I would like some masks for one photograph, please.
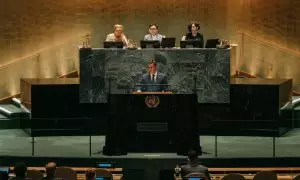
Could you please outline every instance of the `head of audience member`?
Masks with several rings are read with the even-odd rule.
[[[188,153],[188,159],[189,163],[198,163],[198,155],[196,151],[194,150],[190,150]]]
[[[153,75],[154,74],[156,73],[157,69],[157,62],[154,60],[150,60],[148,63],[148,72]]]
[[[121,38],[123,33],[124,27],[122,25],[118,24],[117,23],[114,27],[114,34],[116,38]]]
[[[27,170],[27,165],[23,162],[19,162],[15,164],[14,168],[14,172],[17,178],[18,177],[25,178]]]
[[[196,33],[200,30],[200,26],[199,23],[195,22],[192,22],[188,24],[188,31],[194,34],[195,33]]]
[[[149,27],[149,33],[153,36],[157,35],[158,31],[158,26],[155,24],[150,24]]]
[[[85,174],[86,180],[95,180],[96,178],[96,174],[95,169],[90,168],[92,169],[88,169]]]
[[[47,163],[45,167],[46,171],[47,177],[54,177],[57,165],[55,164],[57,163],[52,162],[48,162],[50,163]]]

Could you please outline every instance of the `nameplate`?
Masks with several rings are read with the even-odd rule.
[[[137,123],[137,131],[140,132],[148,132],[159,131],[163,132],[168,131],[168,123]]]

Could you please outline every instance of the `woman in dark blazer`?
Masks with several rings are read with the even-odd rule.
[[[182,39],[185,40],[190,40],[201,41],[202,46],[203,48],[204,39],[202,34],[200,32],[199,34],[200,28],[200,27],[199,23],[195,22],[190,22],[192,23],[188,24],[188,30],[190,32],[185,35],[185,38]]]

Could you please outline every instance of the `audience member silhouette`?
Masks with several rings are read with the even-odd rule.
[[[96,174],[95,169],[88,169],[85,174],[86,178],[86,180],[95,180],[96,178]]]
[[[14,169],[15,177],[12,178],[12,180],[25,180],[27,169],[27,165],[23,162],[19,162],[15,164]]]
[[[47,163],[45,167],[46,171],[46,177],[43,178],[43,180],[53,180],[55,179],[55,175],[56,167],[57,167],[56,163],[52,162],[48,162],[50,163]]]
[[[188,153],[188,164],[181,166],[181,173],[183,177],[188,175],[192,173],[200,173],[205,174],[208,180],[211,180],[210,175],[208,171],[208,168],[200,164],[199,164],[198,160],[198,156],[196,151],[192,150],[191,149]]]

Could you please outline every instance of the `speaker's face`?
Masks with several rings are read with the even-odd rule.
[[[157,70],[156,65],[152,63],[153,64],[148,64],[148,72],[151,74],[155,74],[155,73]]]

